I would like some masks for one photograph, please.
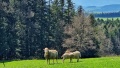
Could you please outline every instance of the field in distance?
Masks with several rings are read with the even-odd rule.
[[[119,19],[120,21],[120,17],[107,17],[109,18],[105,17],[96,17],[95,19],[97,20],[99,18],[99,19],[103,19],[105,22],[108,18],[110,20],[114,19],[113,20]]]
[[[65,60],[64,64],[63,62],[62,64],[62,59],[59,59],[57,64],[55,61],[55,64],[52,64],[52,60],[51,59],[51,64],[47,64],[46,61],[47,60],[26,60],[12,61],[5,61],[5,67],[4,66],[1,60],[0,63],[0,68],[116,68],[120,68],[120,57],[103,57],[99,58],[92,58],[80,59],[80,62],[76,62],[76,60],[75,58],[71,64],[69,61],[69,59]]]

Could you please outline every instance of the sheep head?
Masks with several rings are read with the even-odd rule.
[[[49,50],[50,49],[46,48],[44,49],[43,49],[46,56],[48,55],[49,51]]]

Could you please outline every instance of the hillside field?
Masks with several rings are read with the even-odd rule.
[[[51,59],[51,64],[46,64],[46,61],[44,60],[39,60],[41,59],[37,60],[36,59],[34,60],[26,60],[12,61],[5,61],[5,67],[4,66],[1,60],[0,63],[0,68],[116,68],[120,68],[120,57],[104,57],[100,58],[92,58],[80,59],[80,62],[76,62],[76,60],[75,58],[71,64],[69,61],[69,59],[65,60],[64,64],[63,62],[62,64],[62,59],[60,59],[59,58],[58,63],[52,64],[52,60]]]
[[[97,20],[99,18],[99,19],[103,19],[105,22],[107,19],[112,20],[112,19],[115,20],[118,18],[120,21],[120,17],[108,17],[110,18],[104,17],[96,17],[95,19]]]

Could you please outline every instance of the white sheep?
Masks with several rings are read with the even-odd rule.
[[[50,59],[53,59],[53,63],[54,63],[54,59],[56,59],[57,64],[58,63],[57,58],[58,60],[58,51],[56,50],[50,50],[47,48],[43,49],[44,51],[44,56],[47,61],[47,65],[49,61],[49,65],[50,63]]]
[[[79,51],[72,52],[68,51],[66,51],[62,56],[63,60],[63,64],[65,59],[70,59],[70,61],[71,63],[73,58],[77,59],[77,62],[79,62],[79,57],[80,59],[81,55]]]

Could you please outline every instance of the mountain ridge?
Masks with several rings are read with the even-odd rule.
[[[98,6],[91,6],[83,7],[86,12],[116,12],[120,11],[120,4],[109,4],[111,5]]]

